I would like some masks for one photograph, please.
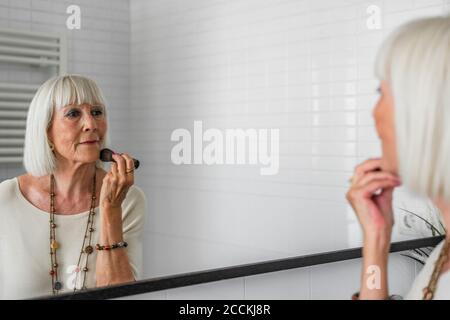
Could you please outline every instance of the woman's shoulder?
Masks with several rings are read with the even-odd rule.
[[[23,195],[24,190],[31,187],[34,183],[28,178],[28,174],[24,174],[19,176],[3,180],[0,184],[0,206],[3,206],[7,204],[12,204],[14,200],[20,198],[20,191]],[[20,183],[20,188],[19,186]]]
[[[15,183],[15,179],[17,179],[17,177],[12,177],[14,178],[4,179],[4,180],[0,182],[0,188],[2,188],[2,190],[5,190],[5,188],[12,188],[16,182]]]
[[[14,192],[16,185],[17,181],[17,177],[12,178],[6,179],[1,182],[0,183],[0,199],[4,200],[3,199],[3,198],[10,199],[11,195],[15,193]]]
[[[6,197],[10,200],[12,195],[17,195],[17,191],[20,184],[20,190],[22,193],[33,187],[36,183],[35,179],[30,175],[25,173],[25,174],[19,176],[4,180],[0,184],[0,197]]]
[[[128,197],[129,195],[131,199],[137,201],[146,201],[146,196],[144,192],[140,187],[136,185],[132,185],[129,190],[127,196]]]
[[[418,300],[422,299],[423,294],[423,290],[428,284],[434,269],[434,266],[439,257],[439,255],[444,244],[444,240],[437,244],[430,254],[426,261],[424,265],[415,279],[411,288],[407,295],[405,297],[406,300]]]
[[[129,189],[125,199],[124,201],[125,203],[125,207],[130,208],[145,208],[147,205],[147,200],[146,196],[144,192],[141,188],[136,185],[132,185]]]

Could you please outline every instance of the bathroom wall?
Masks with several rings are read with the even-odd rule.
[[[146,229],[146,271],[148,277],[171,274],[347,248],[361,245],[361,231],[353,212],[344,199],[349,179],[355,166],[367,158],[382,155],[370,113],[378,97],[376,91],[379,85],[373,71],[374,59],[381,42],[393,28],[413,18],[446,13],[449,9],[449,1],[251,0],[227,1],[222,0],[160,1],[131,0],[131,61],[131,133],[136,151],[145,161],[139,180],[149,198],[149,217]],[[214,128],[220,131],[236,128],[250,129],[278,128],[280,132],[280,159],[278,175],[262,176],[258,165],[175,165],[171,160],[171,151],[176,142],[170,140],[173,131],[183,127],[194,135],[194,121],[202,121],[204,130]],[[395,196],[397,222],[393,240],[399,240],[426,235],[429,230],[406,231],[400,207],[426,214],[421,200],[400,189]]]
[[[82,74],[93,78],[103,90],[108,102],[111,139],[118,150],[124,149],[128,142],[128,115],[130,98],[129,93],[129,35],[130,31],[129,14],[129,0],[68,1],[56,0],[0,0],[0,28],[66,34],[68,46],[68,72]],[[0,82],[12,82],[40,84],[54,74],[53,70],[46,68],[37,68],[29,66],[0,63]],[[81,9],[82,20],[80,29],[69,30],[66,26],[66,20],[69,16],[65,10],[71,5],[79,5]],[[23,165],[19,164],[1,164],[0,169],[0,181],[24,173]]]
[[[95,79],[103,89],[109,102],[111,135],[114,146],[136,155],[143,163],[135,182],[146,191],[149,202],[149,216],[145,232],[145,278],[242,263],[345,248],[360,245],[360,230],[353,213],[344,200],[347,180],[356,164],[380,153],[370,113],[377,97],[375,92],[378,84],[372,73],[373,60],[380,42],[393,27],[415,17],[446,13],[450,8],[450,1],[416,0],[373,1],[355,0],[235,0],[102,0],[88,1],[0,0],[0,27],[65,33],[68,38],[69,51],[68,72],[86,74]],[[235,299],[284,298],[290,299],[313,298],[347,299],[359,286],[360,259],[242,278],[140,295],[134,298],[180,299],[213,298]],[[258,166],[245,165],[235,166],[176,166],[171,162],[170,153],[174,143],[170,139],[171,132],[178,128],[193,129],[193,120],[202,120],[205,128],[280,128],[280,167],[277,176],[261,176]],[[420,267],[407,258],[393,253],[390,264],[391,293],[405,294]],[[0,65],[0,82],[40,83],[47,78],[46,74],[32,68]],[[65,28],[66,8],[72,4],[81,5],[83,17],[81,30],[73,31]],[[382,13],[382,29],[369,30],[367,9],[372,5],[378,6]],[[0,181],[24,172],[21,164],[1,164]],[[421,201],[400,190],[398,202],[416,208],[421,206]],[[396,240],[415,236],[397,229],[395,235]]]

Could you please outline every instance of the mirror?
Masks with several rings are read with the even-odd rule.
[[[355,166],[367,158],[380,156],[381,152],[371,113],[378,98],[377,89],[379,84],[373,72],[376,53],[381,43],[393,28],[418,16],[439,15],[448,10],[448,5],[430,0],[413,5],[408,2],[380,1],[342,1],[308,0],[300,1],[142,0],[74,1],[70,2],[22,0],[0,3],[0,29],[9,31],[0,47],[0,111],[2,115],[0,133],[0,178],[2,182],[25,173],[22,160],[24,112],[39,85],[59,71],[84,75],[94,80],[102,90],[107,100],[108,128],[114,150],[127,153],[140,160],[141,166],[135,173],[135,183],[147,197],[146,223],[142,231],[143,255],[143,279],[350,248],[361,246],[361,230],[355,215],[345,199],[349,179]],[[428,202],[400,188],[396,192],[394,201],[396,220],[393,242],[437,235],[421,217],[439,228],[438,213]],[[61,37],[55,54],[39,58],[41,47],[33,47],[33,36],[24,36],[31,47],[26,47],[19,33],[26,33]],[[8,259],[14,259],[6,236],[0,233],[1,265]],[[27,285],[12,292],[2,292],[3,297],[28,297]],[[34,272],[46,264],[19,269],[29,281],[35,281]],[[47,294],[51,294],[51,282],[49,278],[38,280],[49,284]],[[38,233],[45,237],[49,236],[46,228]],[[13,224],[12,229],[25,227]]]

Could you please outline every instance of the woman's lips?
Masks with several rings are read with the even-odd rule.
[[[84,144],[89,145],[95,144],[99,141],[87,141],[80,144]]]

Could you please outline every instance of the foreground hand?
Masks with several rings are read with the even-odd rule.
[[[365,161],[356,167],[351,182],[351,187],[345,196],[353,208],[363,229],[365,235],[375,235],[383,233],[390,237],[392,227],[394,223],[392,205],[392,196],[394,188],[400,186],[401,182],[399,178],[393,174],[381,170],[381,159],[370,159]]]

